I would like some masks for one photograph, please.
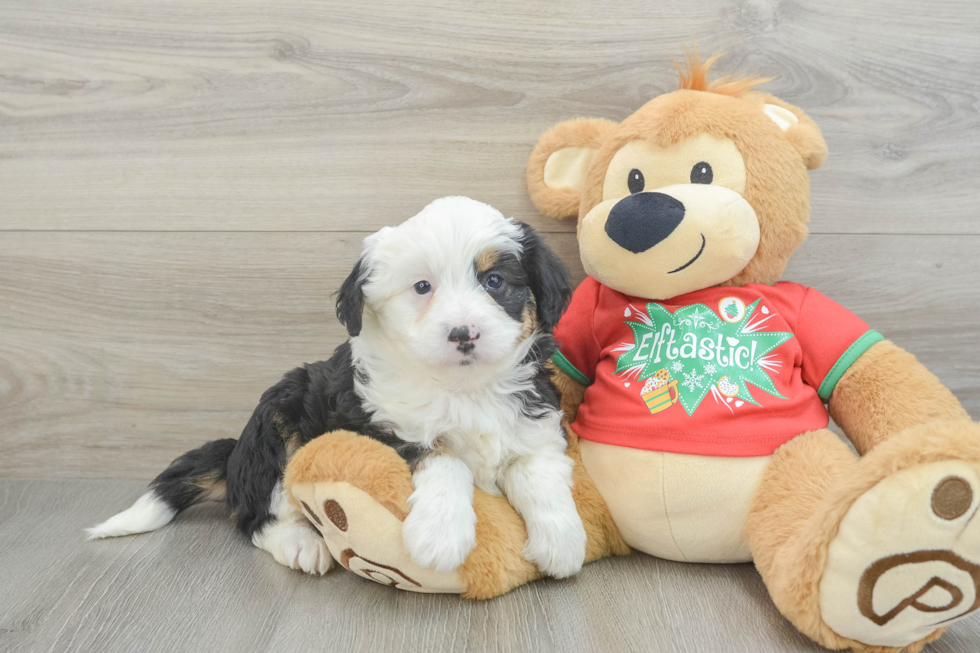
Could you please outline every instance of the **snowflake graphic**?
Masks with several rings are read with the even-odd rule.
[[[702,381],[705,377],[697,373],[697,369],[684,373],[684,380],[681,385],[687,387],[689,391],[694,392],[696,388],[702,388]]]
[[[671,366],[672,371],[676,373],[682,372],[684,369],[684,364],[679,361],[675,361]]]
[[[709,332],[720,327],[713,324],[709,319],[714,317],[716,320],[715,314],[705,307],[705,313],[701,313],[701,309],[696,306],[694,312],[687,317],[680,320],[679,323],[694,329],[708,329]]]
[[[704,372],[708,375],[713,375],[718,371],[714,363],[709,363],[704,366]]]

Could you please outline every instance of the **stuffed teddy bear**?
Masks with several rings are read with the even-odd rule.
[[[558,218],[577,215],[581,258],[587,275],[555,333],[561,348],[553,361],[568,425],[569,456],[576,462],[574,495],[588,535],[587,561],[636,549],[660,557],[691,562],[754,562],[779,610],[802,632],[825,647],[875,651],[918,651],[948,626],[980,605],[980,429],[946,388],[914,358],[817,290],[779,280],[790,258],[806,237],[809,214],[809,171],[822,165],[828,151],[817,126],[799,109],[753,89],[761,79],[706,79],[713,58],[702,64],[694,55],[681,75],[681,89],[653,99],[622,122],[575,120],[559,124],[541,137],[529,160],[527,180],[532,199],[543,213]],[[521,555],[526,535],[519,517],[503,498],[476,491],[477,545],[464,564],[451,574],[422,569],[406,554],[399,535],[412,489],[409,469],[395,452],[366,437],[340,431],[319,437],[298,452],[288,466],[285,485],[325,538],[332,555],[346,568],[372,580],[410,591],[459,593],[468,598],[493,597],[540,575]],[[827,429],[829,411],[858,453]]]

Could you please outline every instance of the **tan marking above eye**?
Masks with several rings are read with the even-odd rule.
[[[522,315],[521,340],[525,339],[531,336],[537,328],[538,324],[536,314],[536,304],[532,294],[528,303],[523,310]]]
[[[488,270],[496,263],[499,258],[499,252],[495,249],[489,248],[482,251],[475,259],[475,265],[478,272],[484,272]]]
[[[640,170],[644,178],[644,191],[652,191],[672,185],[691,183],[690,177],[692,168],[701,161],[709,163],[713,172],[712,185],[721,186],[741,194],[745,193],[746,177],[744,161],[734,142],[707,134],[700,134],[668,147],[661,147],[645,140],[635,140],[628,143],[615,154],[607,169],[603,187],[603,200],[622,198],[632,193],[627,184],[632,169]]]

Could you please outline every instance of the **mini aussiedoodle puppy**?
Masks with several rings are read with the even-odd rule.
[[[281,482],[286,463],[298,448],[317,436],[336,429],[351,430],[376,439],[396,449],[412,468],[414,489],[402,533],[407,550],[420,565],[447,572],[461,564],[475,544],[474,484],[491,493],[504,494],[526,521],[528,536],[524,555],[546,574],[563,578],[580,570],[585,555],[586,535],[571,495],[572,462],[566,455],[558,394],[545,367],[555,348],[551,332],[568,303],[571,290],[564,266],[528,225],[504,217],[491,206],[460,196],[438,199],[400,226],[385,228],[365,239],[362,255],[338,293],[337,314],[351,336],[328,360],[296,368],[265,393],[239,439],[214,440],[174,461],[132,507],[88,531],[94,539],[150,531],[169,523],[179,511],[204,500],[224,499],[243,533],[282,564],[312,573],[324,573],[333,562],[323,540],[285,496]]]

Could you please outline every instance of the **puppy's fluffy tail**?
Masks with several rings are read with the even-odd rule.
[[[228,460],[237,442],[235,439],[222,439],[209,442],[197,449],[187,452],[172,462],[168,468],[152,481],[149,491],[139,498],[131,507],[96,526],[85,530],[91,539],[122,536],[155,530],[169,523],[178,513],[195,504],[203,501],[224,499],[227,467]]]

